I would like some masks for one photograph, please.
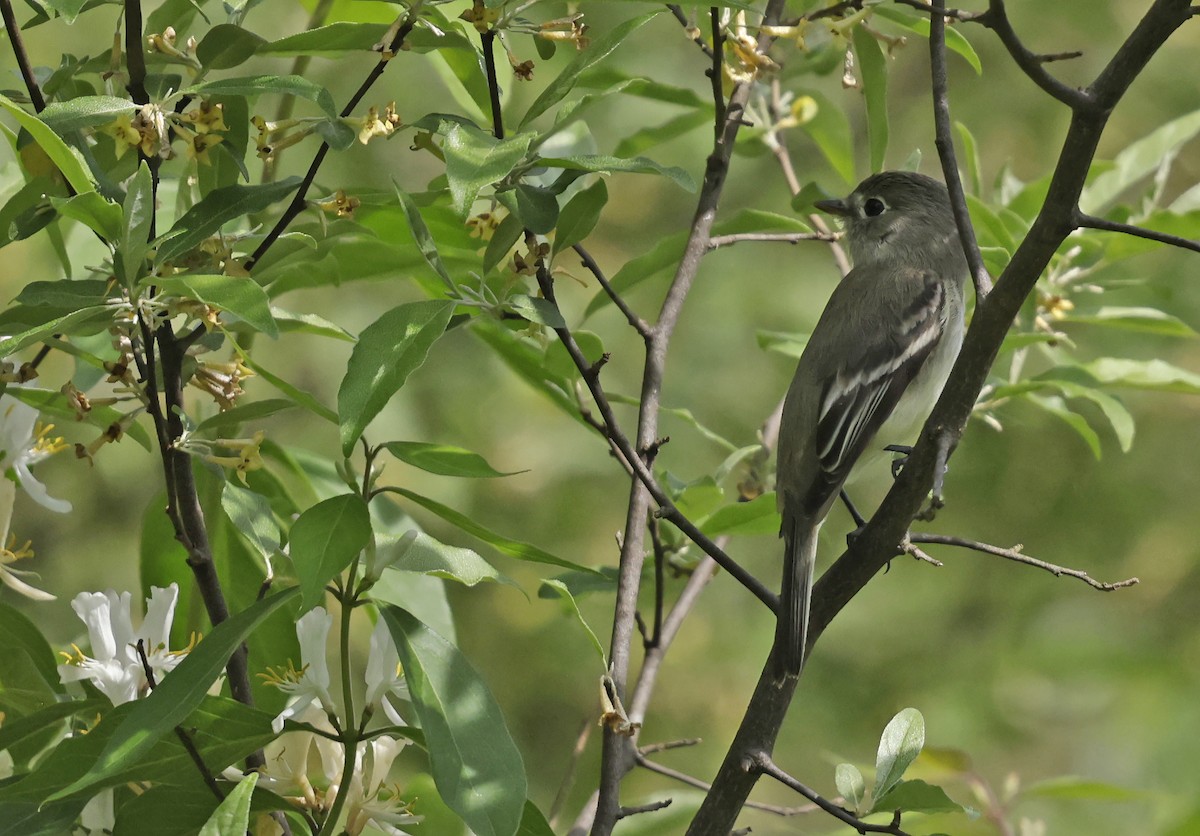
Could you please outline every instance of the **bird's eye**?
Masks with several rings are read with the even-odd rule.
[[[863,205],[863,210],[866,216],[871,217],[877,216],[885,212],[886,206],[883,201],[877,198],[869,198]]]

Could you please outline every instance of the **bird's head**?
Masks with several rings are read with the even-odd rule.
[[[946,255],[946,247],[958,248],[957,234],[947,191],[943,183],[915,172],[886,171],[871,176],[863,181],[846,198],[816,201],[815,207],[844,219],[846,241],[856,266],[882,260],[898,260],[904,263],[919,263]]]

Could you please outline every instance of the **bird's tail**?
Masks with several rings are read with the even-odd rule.
[[[807,638],[810,601],[814,572],[819,524],[803,518],[793,518],[784,525],[785,553],[779,612],[777,621],[776,662],[779,679],[798,676],[803,666]]]

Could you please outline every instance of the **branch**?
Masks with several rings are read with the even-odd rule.
[[[689,35],[693,32],[697,33],[692,38],[693,42],[700,48],[707,57],[711,58],[713,54],[712,48],[702,40],[699,29],[687,18],[680,5],[667,3],[667,8]]]
[[[125,0],[124,5],[125,31],[125,55],[129,79],[127,87],[134,102],[140,105],[148,104],[150,100],[145,87],[146,68],[142,13],[140,0]]]
[[[941,440],[957,441],[963,431],[1007,331],[1058,247],[1075,228],[1071,220],[1109,114],[1149,59],[1189,16],[1188,0],[1157,0],[1087,91],[1066,96],[1076,104],[1042,208],[991,293],[977,306],[958,358],[939,399],[903,469],[876,514],[847,551],[822,576],[813,589],[808,644],[809,652],[833,618],[892,558],[933,483]],[[727,836],[758,775],[745,770],[746,758],[772,749],[795,690],[795,678],[776,685],[772,658],[768,658],[741,724],[710,791],[688,830],[690,836]],[[993,0],[993,9],[1003,7]]]
[[[709,239],[708,245],[709,251],[742,242],[778,242],[796,244],[805,241],[812,241],[835,242],[840,238],[827,230],[808,233],[741,233],[716,236]]]
[[[939,154],[945,184],[948,190],[955,222],[962,247],[974,285],[977,299],[984,300],[992,287],[991,277],[984,264],[971,221],[956,159],[949,112],[945,35],[944,0],[933,0],[935,12],[930,15],[931,26],[929,38],[935,132],[935,144]]]
[[[331,147],[326,142],[322,142],[290,203],[264,239],[245,263],[245,268],[250,271],[274,244],[295,218],[306,206],[306,195]],[[385,49],[386,53],[372,69],[340,113],[341,118],[349,117],[362,99],[390,64],[391,55],[399,51],[405,40],[414,27],[417,19],[415,5],[409,12],[408,19],[398,29],[395,36]]]
[[[779,768],[766,752],[758,752],[752,760],[752,767],[760,773],[771,777],[800,794],[823,810],[854,829],[861,834],[872,833],[893,834],[893,836],[909,836],[899,827],[900,811],[896,810],[891,824],[886,826],[870,824],[856,817],[852,813],[824,798]]]
[[[956,536],[928,533],[911,533],[908,538],[909,542],[954,546],[1004,558],[1013,561],[1045,570],[1056,576],[1067,576],[1081,580],[1093,588],[1103,591],[1112,591],[1133,586],[1140,582],[1136,576],[1117,582],[1103,582],[1095,580],[1086,572],[1057,565],[1031,557],[1023,553],[1023,545],[1018,545],[1008,549]]]
[[[651,327],[630,307],[626,301],[612,286],[597,263],[587,250],[580,244],[575,244],[572,248],[581,259],[583,265],[594,275],[604,291],[626,318],[627,322],[641,335],[644,340],[649,340],[651,336]]]
[[[1007,15],[1004,0],[989,0],[989,9],[973,19],[995,32],[1020,69],[1046,93],[1075,110],[1093,107],[1094,103],[1087,93],[1067,85],[1050,75],[1044,68],[1045,58],[1029,50],[1021,41],[1012,26]]]
[[[623,806],[618,809],[617,816],[618,820],[634,815],[662,810],[671,805],[672,799],[666,799],[641,805],[630,807]]]
[[[1129,224],[1107,220],[1078,211],[1076,211],[1074,221],[1076,226],[1104,231],[1117,232],[1166,244],[1195,252],[1200,252],[1200,241],[1195,240],[1160,232]]]
[[[499,140],[504,139],[504,133],[499,86],[494,53],[494,42],[497,34],[494,29],[489,29],[481,34],[481,44],[484,57],[486,76],[488,85],[494,136]]]
[[[45,109],[46,103],[42,93],[34,75],[31,63],[25,46],[20,28],[15,18],[11,0],[0,0],[0,12],[3,18],[5,28],[7,33],[31,102],[38,113]]]
[[[204,783],[220,802],[225,799],[225,794],[217,782],[211,770],[207,767],[190,734],[182,726],[176,725],[174,730],[183,747],[198,770]],[[150,691],[156,690],[157,684],[152,667],[149,662],[145,649],[145,639],[138,638],[135,649],[142,666]]]
[[[652,761],[645,757],[644,751],[639,751],[636,759],[638,766],[706,792],[711,790],[711,785],[699,779],[685,773]],[[809,813],[821,808],[812,803],[798,806],[786,806],[774,805],[761,802],[750,801],[744,806],[783,817],[789,817]]]

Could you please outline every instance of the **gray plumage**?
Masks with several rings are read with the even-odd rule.
[[[784,405],[778,449],[777,494],[786,548],[776,662],[780,675],[797,676],[803,664],[818,530],[853,467],[868,449],[881,452],[884,445],[912,443],[937,399],[962,342],[964,310],[963,285],[968,272],[945,187],[935,179],[909,172],[884,172],[865,179],[846,199],[818,202],[817,207],[845,218],[845,238],[854,266],[834,290],[801,357]]]

